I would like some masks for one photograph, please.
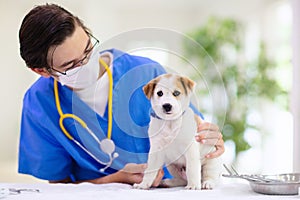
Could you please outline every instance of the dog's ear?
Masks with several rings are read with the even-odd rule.
[[[158,80],[154,79],[152,80],[146,84],[143,88],[143,90],[147,98],[150,99],[153,94],[154,89],[157,83],[157,81]]]
[[[184,88],[186,96],[189,92],[192,92],[194,90],[195,82],[192,80],[186,77],[180,77],[180,81],[182,85],[183,89]]]

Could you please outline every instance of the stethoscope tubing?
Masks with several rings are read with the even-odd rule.
[[[115,145],[111,139],[112,125],[112,97],[113,81],[112,74],[109,68],[105,62],[100,59],[99,58],[99,63],[103,65],[105,68],[107,72],[109,79],[109,83],[108,106],[108,124],[107,139],[105,139],[101,142],[99,139],[87,125],[82,119],[77,116],[73,114],[67,113],[63,113],[61,107],[59,98],[57,80],[54,80],[54,93],[57,110],[60,116],[59,121],[59,125],[62,131],[66,137],[72,141],[83,150],[96,161],[103,165],[107,165],[99,171],[103,172],[109,167],[110,167],[113,161],[117,156],[118,158],[118,153],[113,153],[115,149]],[[78,122],[81,126],[87,130],[87,131],[99,145],[99,148],[110,157],[108,162],[104,162],[100,160],[88,150],[69,133],[66,129],[63,123],[64,119],[66,119],[69,118],[73,119]]]

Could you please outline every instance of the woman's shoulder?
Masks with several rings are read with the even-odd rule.
[[[164,68],[161,64],[156,61],[144,56],[134,55],[129,52],[125,52],[117,49],[111,49],[107,51],[110,51],[113,55],[113,60],[114,70],[119,71],[117,70],[121,70],[123,73],[131,70],[137,68],[143,68],[144,72],[150,72],[158,75],[166,72]]]
[[[46,90],[51,88],[52,86],[53,88],[53,84],[54,80],[52,77],[48,78],[42,77],[42,76],[38,78],[30,87],[27,91],[46,91]]]
[[[143,63],[151,63],[159,65],[161,65],[156,61],[147,57],[142,56],[138,55],[136,55],[130,52],[126,52],[118,49],[107,49],[109,50],[104,50],[112,53],[114,61],[127,62],[129,62],[133,64],[134,62],[138,64]]]
[[[31,85],[25,93],[23,99],[23,109],[29,108],[31,110],[39,109],[42,107],[49,107],[54,101],[54,93],[53,86],[54,80],[55,79],[51,78],[40,77]]]

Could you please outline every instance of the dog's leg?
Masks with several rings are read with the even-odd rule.
[[[149,189],[152,185],[158,173],[158,172],[163,165],[164,164],[163,160],[164,156],[160,151],[160,153],[154,152],[156,153],[149,153],[148,161],[147,163],[148,165],[146,170],[145,170],[143,179],[141,183],[139,184],[134,184],[133,188],[144,189]]]
[[[186,167],[187,183],[186,189],[191,189],[196,190],[201,189],[201,164],[198,145],[196,142],[192,144],[186,152],[185,154],[186,160]]]
[[[221,172],[221,168],[218,166],[221,166],[221,161],[219,158],[216,158],[212,159],[207,159],[202,167],[202,180],[203,178],[202,187],[204,189],[213,189],[218,181],[220,177]]]
[[[186,178],[185,169],[181,168],[183,167],[175,164],[170,164],[167,168],[169,172],[173,177],[172,179],[166,179],[161,181],[160,186],[163,187],[173,187],[182,186],[186,186],[187,182]]]

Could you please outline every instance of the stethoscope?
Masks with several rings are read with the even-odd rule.
[[[83,120],[77,116],[73,114],[67,113],[63,113],[61,108],[58,91],[57,80],[54,80],[54,91],[55,99],[57,110],[60,116],[59,121],[59,125],[62,131],[68,139],[72,140],[73,142],[99,163],[103,165],[107,165],[99,171],[103,172],[112,165],[113,160],[119,156],[117,152],[113,152],[115,151],[115,145],[113,141],[111,140],[112,128],[112,113],[113,81],[112,73],[107,65],[103,60],[99,59],[99,63],[104,66],[107,72],[108,77],[109,81],[108,104],[108,123],[107,138],[100,141],[98,137],[94,134]],[[104,162],[100,160],[88,150],[80,143],[66,130],[64,125],[63,122],[65,118],[71,118],[77,121],[81,126],[87,130],[87,131],[99,145],[101,150],[109,156],[109,160],[108,162]]]

